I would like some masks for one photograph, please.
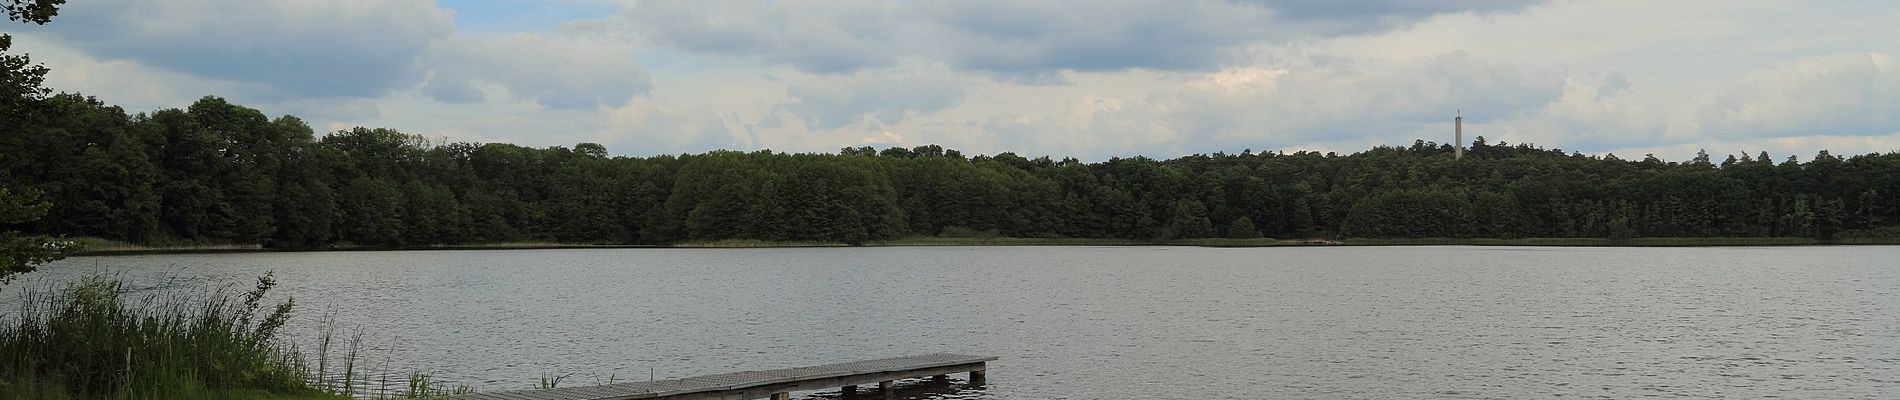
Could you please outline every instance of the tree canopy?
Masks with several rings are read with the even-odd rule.
[[[31,62],[25,54],[9,54],[13,40],[9,34],[0,33],[0,135],[14,135],[28,133],[23,124],[50,91],[41,86],[49,69]],[[35,235],[25,235],[13,230],[0,229],[0,282],[5,282],[17,274],[32,271],[39,264],[59,259],[78,248],[74,242]],[[52,205],[37,200],[35,195],[25,192],[17,192],[7,186],[13,181],[7,170],[0,170],[0,228],[36,221],[48,212]],[[65,0],[0,0],[0,5],[10,21],[37,24],[45,24],[51,20]],[[0,163],[6,162],[8,152],[0,152]]]
[[[1900,221],[1900,153],[1834,156],[1823,151],[1804,163],[1738,154],[1723,162],[1624,161],[1532,146],[1474,143],[1463,160],[1452,160],[1450,145],[1419,141],[1408,147],[1380,147],[1353,154],[1258,152],[1200,154],[1171,159],[1117,158],[1095,163],[1005,154],[969,156],[936,146],[843,149],[834,155],[723,151],[649,157],[614,157],[596,143],[538,148],[499,143],[439,143],[391,129],[352,128],[320,136],[296,117],[268,118],[262,112],[209,96],[186,108],[134,114],[73,93],[42,98],[0,136],[0,170],[10,186],[42,194],[53,204],[42,219],[12,224],[28,233],[101,237],[136,242],[203,241],[301,248],[339,245],[402,246],[521,241],[654,244],[727,239],[861,243],[910,235],[980,232],[1019,237],[1074,237],[1155,240],[1213,237],[1722,237],[1801,236],[1821,238],[1887,232]]]

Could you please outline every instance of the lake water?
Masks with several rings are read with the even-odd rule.
[[[263,271],[275,271],[281,295],[296,296],[298,340],[311,340],[318,319],[328,313],[344,328],[363,331],[374,363],[396,369],[427,367],[439,378],[484,389],[526,388],[545,375],[572,374],[563,384],[678,377],[933,352],[995,355],[986,384],[912,384],[902,394],[916,398],[1051,399],[1678,397],[1900,398],[1900,247],[1681,248],[1327,247],[1229,249],[1170,247],[911,247],[901,248],[540,250],[280,253],[87,257],[44,266],[11,287],[71,279],[106,269],[133,282],[231,282],[243,289]],[[798,394],[805,398],[837,398],[832,391]]]

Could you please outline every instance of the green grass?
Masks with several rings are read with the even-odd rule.
[[[276,334],[290,318],[293,300],[269,306],[261,302],[275,282],[266,274],[253,289],[239,294],[223,289],[190,292],[176,289],[129,289],[123,282],[94,276],[63,286],[24,288],[19,312],[0,320],[0,400],[113,399],[345,399],[365,394],[386,398],[426,398],[451,392],[433,388],[427,377],[414,373],[394,391],[362,393],[369,375],[355,367],[360,356],[355,339],[332,366],[331,334],[325,334],[314,366],[291,345],[279,341]]]

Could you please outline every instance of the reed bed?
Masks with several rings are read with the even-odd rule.
[[[229,287],[201,290],[166,288],[131,289],[122,281],[96,276],[59,286],[28,287],[18,294],[21,299],[16,314],[0,316],[0,400],[115,399],[428,399],[467,390],[446,390],[423,374],[377,374],[361,369],[361,335],[354,335],[339,343],[333,329],[325,328],[316,353],[307,355],[278,335],[290,318],[295,305],[294,299],[268,306],[263,300],[276,283],[267,273],[249,291],[235,292]]]

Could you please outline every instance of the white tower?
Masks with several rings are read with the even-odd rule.
[[[1457,160],[1462,158],[1462,148],[1464,142],[1462,138],[1462,114],[1459,109],[1454,119],[1455,134],[1454,149],[1454,159]]]

